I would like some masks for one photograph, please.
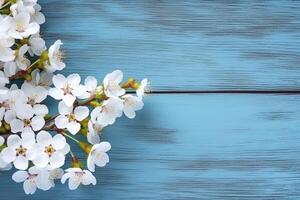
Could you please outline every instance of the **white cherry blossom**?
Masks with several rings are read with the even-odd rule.
[[[73,74],[69,75],[66,79],[63,75],[59,74],[53,76],[53,83],[55,87],[56,88],[51,88],[49,91],[49,95],[53,97],[53,98],[57,100],[61,100],[62,99],[67,106],[72,106],[77,97],[79,97],[85,93],[86,89],[83,85],[80,84],[80,80],[81,80],[80,76],[77,74]]]
[[[104,167],[109,161],[109,157],[106,152],[110,150],[111,148],[111,147],[110,143],[106,142],[101,142],[101,143],[93,145],[90,152],[88,156],[87,163],[87,167],[90,171],[94,172],[95,170],[95,165],[100,167]]]
[[[46,105],[41,104],[41,102],[45,100],[48,94],[48,92],[44,87],[40,86],[35,86],[28,82],[24,82],[21,88],[25,95],[26,95],[28,99],[27,103],[32,106],[34,114],[40,116],[44,117],[47,113],[48,115],[48,109]]]
[[[42,53],[42,52],[46,50],[45,42],[40,36],[40,34],[36,33],[38,34],[35,34],[31,36],[30,37],[28,41],[29,49],[28,51],[31,56],[38,55],[36,56],[40,56]]]
[[[27,104],[17,103],[16,106],[16,111],[15,109],[16,114],[15,118],[14,118],[9,122],[11,126],[11,131],[14,133],[21,132],[26,129],[28,128],[33,130],[35,131],[39,131],[45,125],[45,121],[43,117],[43,116],[38,115],[34,115],[35,112],[40,112],[42,113],[44,111],[35,111],[33,110],[31,105]]]
[[[60,114],[59,116],[55,118],[55,124],[57,127],[58,128],[62,129],[67,128],[67,129],[70,133],[74,135],[79,132],[80,128],[80,122],[87,117],[88,117],[89,113],[89,111],[88,107],[84,106],[78,106],[73,109],[73,106],[68,106],[62,101],[61,101],[58,106],[58,109]]]
[[[28,172],[26,171],[18,171],[13,174],[12,178],[15,182],[19,183],[24,182],[23,184],[23,188],[26,194],[34,194],[38,188],[45,191],[50,189],[52,187],[52,183],[50,180],[50,173],[47,169],[43,168],[37,168],[36,166],[32,166],[34,167],[29,168]]]
[[[30,81],[31,83],[32,84],[36,86],[41,86],[47,89],[49,88],[49,87],[52,83],[53,74],[51,73],[49,73],[45,71],[40,71],[39,69],[35,69],[31,74],[32,76],[32,80]]]
[[[69,180],[68,185],[70,190],[74,190],[77,189],[80,184],[87,185],[91,185],[89,184],[96,185],[96,179],[93,174],[89,171],[87,170],[83,170],[79,168],[70,168],[68,169],[67,169],[65,174],[62,176],[61,181],[63,184],[67,181],[65,180]]]
[[[109,99],[104,101],[102,105],[102,106],[97,107],[92,111],[91,116],[97,123],[103,127],[110,125],[114,123],[116,118],[121,116],[122,115],[123,107],[124,106],[122,101],[119,99],[113,98],[109,98]]]
[[[61,70],[65,68],[65,63],[63,61],[63,54],[61,50],[60,51],[60,47],[63,43],[62,44],[61,40],[57,40],[52,46],[51,45],[48,52],[49,62],[45,67],[49,72],[53,72],[57,70]]]
[[[1,153],[3,161],[7,163],[9,163],[13,162],[13,165],[18,169],[24,170],[28,168],[28,161],[34,159],[35,153],[34,151],[35,139],[34,133],[31,131],[27,131],[22,133],[20,138],[18,135],[10,135],[7,140],[7,147],[3,149]]]
[[[96,122],[92,122],[92,120],[89,120],[88,125],[87,139],[89,143],[94,144],[96,144],[100,142],[100,136],[99,136],[101,132],[102,128],[102,126],[95,121]]]
[[[15,74],[18,70],[18,69],[22,70],[26,70],[26,68],[30,66],[30,60],[29,60],[24,56],[26,52],[27,52],[29,48],[28,45],[24,45],[17,50],[17,55],[13,61],[5,63],[4,67],[4,71],[6,75],[10,77],[10,76],[15,75]]]
[[[118,70],[113,71],[113,72],[106,75],[103,81],[103,84],[105,95],[109,97],[118,97],[125,94],[125,90],[119,85],[121,82],[123,78],[123,74],[122,71]]]
[[[37,145],[36,149],[37,153],[36,157],[33,161],[33,162],[37,167],[42,168],[48,167],[49,169],[53,169],[61,167],[64,164],[65,160],[65,156],[68,152],[69,151],[69,147],[66,141],[65,137],[60,134],[56,134],[56,135],[52,137],[47,131],[40,131],[37,135],[36,137]]]
[[[26,103],[27,99],[26,96],[23,91],[18,89],[16,85],[13,84],[8,92],[4,95],[0,95],[0,102],[1,106],[5,108],[6,111],[11,111],[12,113],[7,112],[5,113],[5,121],[8,123],[12,122],[11,121],[15,116],[16,104],[19,103]],[[9,117],[6,116],[7,115],[9,115]]]
[[[16,39],[21,39],[26,38],[33,34],[35,34],[39,31],[40,27],[38,23],[34,22],[30,22],[30,14],[27,12],[23,12],[19,13],[11,19],[11,25],[8,31],[8,35]]]
[[[9,170],[14,166],[17,170],[11,178],[18,183],[23,183],[23,187],[26,194],[34,194],[37,189],[48,190],[55,186],[57,180],[61,179],[62,183],[67,182],[71,191],[82,185],[95,185],[97,181],[91,171],[95,171],[95,166],[103,167],[110,161],[107,153],[112,146],[107,142],[100,142],[100,135],[103,128],[114,123],[117,118],[122,116],[123,112],[129,118],[135,118],[135,112],[143,107],[142,97],[147,89],[148,79],[142,80],[141,84],[131,85],[132,78],[122,86],[123,73],[119,69],[106,75],[103,81],[99,83],[95,77],[90,76],[86,77],[82,85],[79,74],[71,74],[66,77],[60,74],[53,73],[64,69],[66,65],[63,61],[63,53],[61,49],[62,42],[58,40],[47,49],[45,42],[40,33],[40,25],[45,22],[45,17],[41,12],[41,7],[36,0],[0,0],[0,7],[5,4],[5,12],[0,13],[0,125],[5,133],[5,137],[0,136],[0,171]],[[81,169],[82,164],[70,149],[65,137],[78,143],[84,152],[88,153],[87,164],[88,170]],[[54,108],[50,113],[46,104],[48,95],[58,101],[58,115]],[[72,167],[64,171],[63,168],[68,155],[72,156]],[[136,96],[126,94],[125,88],[136,89]],[[82,136],[75,135],[82,130]],[[90,114],[89,108],[93,108]]]
[[[135,117],[136,115],[135,111],[141,110],[142,109],[144,104],[141,99],[142,98],[128,94],[121,97],[124,101],[124,106],[123,110],[125,115],[129,118],[131,119]]]
[[[31,20],[39,24],[41,24],[45,23],[45,17],[43,13],[39,11],[41,11],[41,6],[39,4],[35,4],[33,8],[34,8],[34,12],[31,15]]]
[[[51,182],[53,188],[55,185],[55,180],[61,179],[64,174],[64,170],[60,168],[56,168],[52,170],[50,170],[50,176],[49,178]]]
[[[19,13],[27,13],[31,15],[34,11],[34,7],[33,9],[34,4],[27,4],[25,3],[21,0],[18,1],[10,6],[11,15],[14,16],[15,16]]]
[[[86,78],[84,84],[86,89],[85,93],[80,97],[83,98],[89,98],[97,93],[101,93],[103,92],[103,88],[102,85],[98,86],[97,79],[95,77],[89,76],[87,77]]]
[[[143,97],[145,92],[146,91],[150,90],[148,88],[149,83],[148,80],[149,79],[143,79],[141,82],[140,86],[139,87],[136,91],[137,96],[139,97]]]

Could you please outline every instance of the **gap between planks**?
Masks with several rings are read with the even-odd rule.
[[[275,94],[294,95],[300,95],[300,90],[239,90],[233,89],[235,90],[156,90],[148,92],[145,93],[149,94]],[[133,90],[132,92],[128,92],[131,93],[135,93]]]

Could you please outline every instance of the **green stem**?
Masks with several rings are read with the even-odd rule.
[[[74,158],[75,157],[74,154],[70,148],[69,154],[70,152],[71,157]]]
[[[72,136],[64,132],[62,132],[60,133],[72,140],[77,143],[80,143],[80,141],[76,139]]]
[[[29,70],[41,60],[39,59],[38,59],[30,65],[26,70],[27,72]]]
[[[12,3],[9,1],[7,2],[2,6],[1,5],[0,9],[2,9],[9,5],[10,4]]]

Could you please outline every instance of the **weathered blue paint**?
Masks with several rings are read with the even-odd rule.
[[[160,1],[133,0],[129,1],[86,0],[82,1],[72,0],[41,0],[48,22],[43,26],[44,34],[48,39],[48,44],[58,38],[62,39],[65,44],[68,68],[68,72],[79,72],[83,75],[93,74],[99,77],[117,68],[124,70],[129,75],[138,74],[139,78],[148,77],[152,82],[152,86],[156,89],[259,89],[279,89],[300,88],[300,75],[299,71],[300,53],[300,1],[262,1],[258,0],[236,1],[175,1],[170,0]]]
[[[121,119],[113,126],[105,129],[103,139],[111,142],[113,147],[110,153],[111,161],[108,166],[97,170],[96,176],[99,183],[96,187],[83,187],[71,193],[65,185],[58,184],[55,188],[47,192],[38,191],[34,196],[25,196],[21,186],[10,181],[10,172],[1,174],[0,189],[2,199],[64,200],[83,199],[218,199],[300,199],[300,173],[300,132],[299,127],[300,117],[299,96],[269,95],[229,95],[154,95],[147,97],[144,110],[140,112],[135,120]],[[63,73],[79,73],[84,76],[95,75],[100,80],[107,73],[117,68],[122,69],[128,75],[135,75],[139,78],[150,77],[153,90],[168,89],[198,89],[299,89],[300,74],[298,67],[300,55],[300,1],[147,1],[143,0],[123,1],[87,0],[83,1],[67,0],[40,0],[47,18],[47,23],[42,28],[48,44],[57,39],[63,39],[68,67]],[[79,150],[73,147],[74,152],[83,157]]]
[[[117,122],[115,126],[108,127],[104,132],[103,139],[111,142],[113,147],[110,153],[111,162],[106,168],[97,169],[96,176],[99,183],[96,187],[83,187],[71,193],[65,185],[58,185],[50,191],[46,192],[39,191],[33,196],[24,199],[42,200],[46,199],[61,200],[81,199],[85,200],[96,199],[216,199],[220,200],[245,199],[300,199],[300,162],[299,158],[300,148],[300,138],[299,129],[300,117],[299,96],[251,95],[161,95],[147,97],[145,109],[133,120],[123,118]],[[2,199],[23,199],[24,196],[21,185],[17,185],[8,179],[10,174],[6,173],[1,176],[0,189]],[[78,153],[79,149],[74,147],[73,150]]]

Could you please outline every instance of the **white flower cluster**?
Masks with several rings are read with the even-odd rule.
[[[45,16],[40,12],[41,7],[36,0],[0,0],[0,170],[17,169],[11,178],[18,183],[22,182],[25,194],[33,194],[37,189],[48,190],[54,186],[57,179],[64,183],[68,180],[69,189],[74,190],[81,184],[85,185],[96,184],[96,179],[92,174],[95,170],[95,166],[103,167],[110,161],[107,153],[111,148],[110,143],[100,140],[100,135],[103,128],[114,123],[117,117],[121,117],[123,113],[129,118],[134,118],[136,111],[142,109],[143,105],[142,99],[148,84],[147,78],[139,82],[132,79],[123,82],[123,74],[119,69],[106,75],[103,82],[98,82],[96,78],[88,76],[82,84],[81,77],[77,74],[72,74],[66,77],[56,73],[65,68],[61,48],[62,42],[58,40],[48,48],[40,35],[40,25],[45,22]],[[79,160],[70,149],[69,141],[73,141],[87,156],[85,162]],[[49,96],[58,101],[58,114],[50,114],[45,101]],[[72,161],[68,169],[63,170],[68,155]],[[75,138],[80,134],[86,141]],[[125,92],[131,90],[131,95]]]

